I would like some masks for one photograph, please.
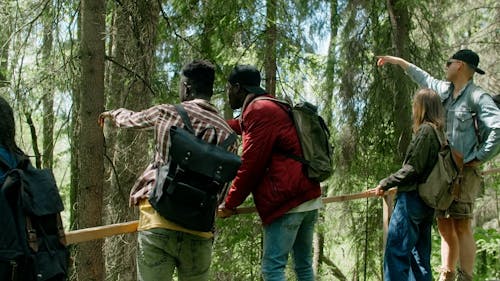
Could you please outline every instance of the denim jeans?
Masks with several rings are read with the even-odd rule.
[[[209,276],[209,270],[211,259],[213,240],[212,238],[205,238],[190,234],[172,230],[160,228],[156,228],[150,230],[140,231],[138,235],[138,240],[137,273],[139,281],[171,281],[174,271],[177,266],[179,281],[207,281]]]
[[[314,281],[314,275],[312,265],[312,245],[314,226],[318,216],[318,210],[285,214],[268,225],[264,226],[264,246],[262,262],[262,272],[264,281],[285,281],[285,269],[287,262],[289,253],[292,252],[294,263],[294,270],[299,281]]]
[[[425,204],[419,196],[417,190],[414,191],[398,193],[396,204],[390,220],[384,260],[384,281],[403,281],[407,280],[424,281],[432,281],[432,273],[430,264],[431,246],[431,230],[434,214],[434,210]]]

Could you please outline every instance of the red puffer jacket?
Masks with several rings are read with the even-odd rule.
[[[254,100],[244,110],[241,122],[228,122],[237,132],[241,132],[243,136],[242,164],[232,184],[225,201],[225,208],[234,209],[242,203],[250,193],[252,193],[257,210],[264,225],[268,224],[302,203],[321,196],[321,191],[319,183],[311,180],[306,177],[301,163],[288,157],[283,153],[289,153],[302,156],[301,148],[296,130],[290,117],[281,105],[269,100]]]

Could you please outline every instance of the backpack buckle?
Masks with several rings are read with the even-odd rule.
[[[34,252],[38,252],[38,244],[36,231],[33,227],[31,219],[27,215],[26,220],[26,225],[28,238],[28,242],[29,246]]]

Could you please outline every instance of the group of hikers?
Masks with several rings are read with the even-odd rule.
[[[479,58],[475,52],[465,49],[457,52],[446,62],[446,81],[435,79],[426,72],[401,58],[390,56],[380,56],[377,63],[380,67],[386,64],[399,65],[421,88],[413,97],[413,138],[409,146],[401,169],[382,180],[371,192],[382,196],[389,188],[397,186],[397,199],[390,222],[384,259],[384,281],[408,280],[433,281],[430,262],[431,248],[431,226],[436,216],[441,240],[441,266],[439,274],[439,281],[472,280],[475,252],[475,245],[471,223],[474,201],[482,181],[479,166],[500,152],[500,111],[489,94],[475,84],[472,78],[475,73],[485,74],[478,66]],[[240,117],[226,121],[211,102],[216,68],[206,60],[195,60],[182,67],[179,96],[195,135],[219,145],[235,133],[242,136],[241,163],[231,184],[217,190],[217,217],[227,218],[235,214],[237,209],[251,193],[263,226],[262,279],[268,281],[285,280],[285,270],[289,255],[293,257],[293,267],[297,280],[306,281],[315,280],[312,264],[313,234],[319,211],[322,207],[320,183],[308,177],[302,162],[288,155],[303,155],[296,128],[286,105],[278,103],[260,86],[261,74],[253,65],[237,65],[229,74],[226,87],[230,108],[241,109]],[[177,105],[161,104],[138,112],[121,108],[104,112],[99,117],[98,123],[103,127],[106,123],[116,127],[154,130],[154,159],[139,177],[130,192],[130,205],[139,207],[137,266],[137,279],[143,281],[172,280],[175,269],[180,281],[208,280],[211,261],[214,231],[188,228],[162,216],[148,200],[155,187],[160,167],[169,161],[170,140],[172,128],[188,126]],[[449,145],[463,154],[465,164],[459,194],[447,210],[437,212],[422,201],[417,192],[418,184],[424,181],[436,162],[441,145],[435,132],[447,137]],[[12,110],[5,100],[0,98],[0,156],[15,167],[15,154],[21,153],[14,141],[14,122]],[[239,147],[234,143],[226,147],[229,152],[237,153]],[[0,170],[0,184],[4,175]],[[477,134],[473,121],[477,121]]]

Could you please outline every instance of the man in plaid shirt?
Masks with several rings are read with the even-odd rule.
[[[178,272],[179,280],[207,280],[210,266],[213,240],[213,233],[190,230],[172,222],[161,216],[151,205],[147,199],[155,184],[158,167],[167,162],[169,143],[169,131],[172,126],[184,127],[183,123],[174,106],[169,104],[161,104],[139,112],[135,112],[125,109],[120,109],[104,112],[100,115],[99,122],[102,126],[107,118],[114,127],[155,130],[155,156],[153,161],[136,181],[130,193],[130,206],[139,206],[140,214],[138,231],[138,242],[139,246],[137,260],[138,280],[147,281],[170,280],[176,267]],[[188,114],[196,134],[210,127],[214,127],[217,134],[217,144],[221,143],[233,132],[214,106],[209,102],[213,93],[213,86],[215,73],[214,66],[206,61],[193,61],[182,68],[179,93],[182,103]],[[203,138],[208,141],[213,138],[214,130],[207,130]],[[219,203],[223,201],[228,186],[219,192]],[[230,151],[236,152],[236,145],[232,145]]]

